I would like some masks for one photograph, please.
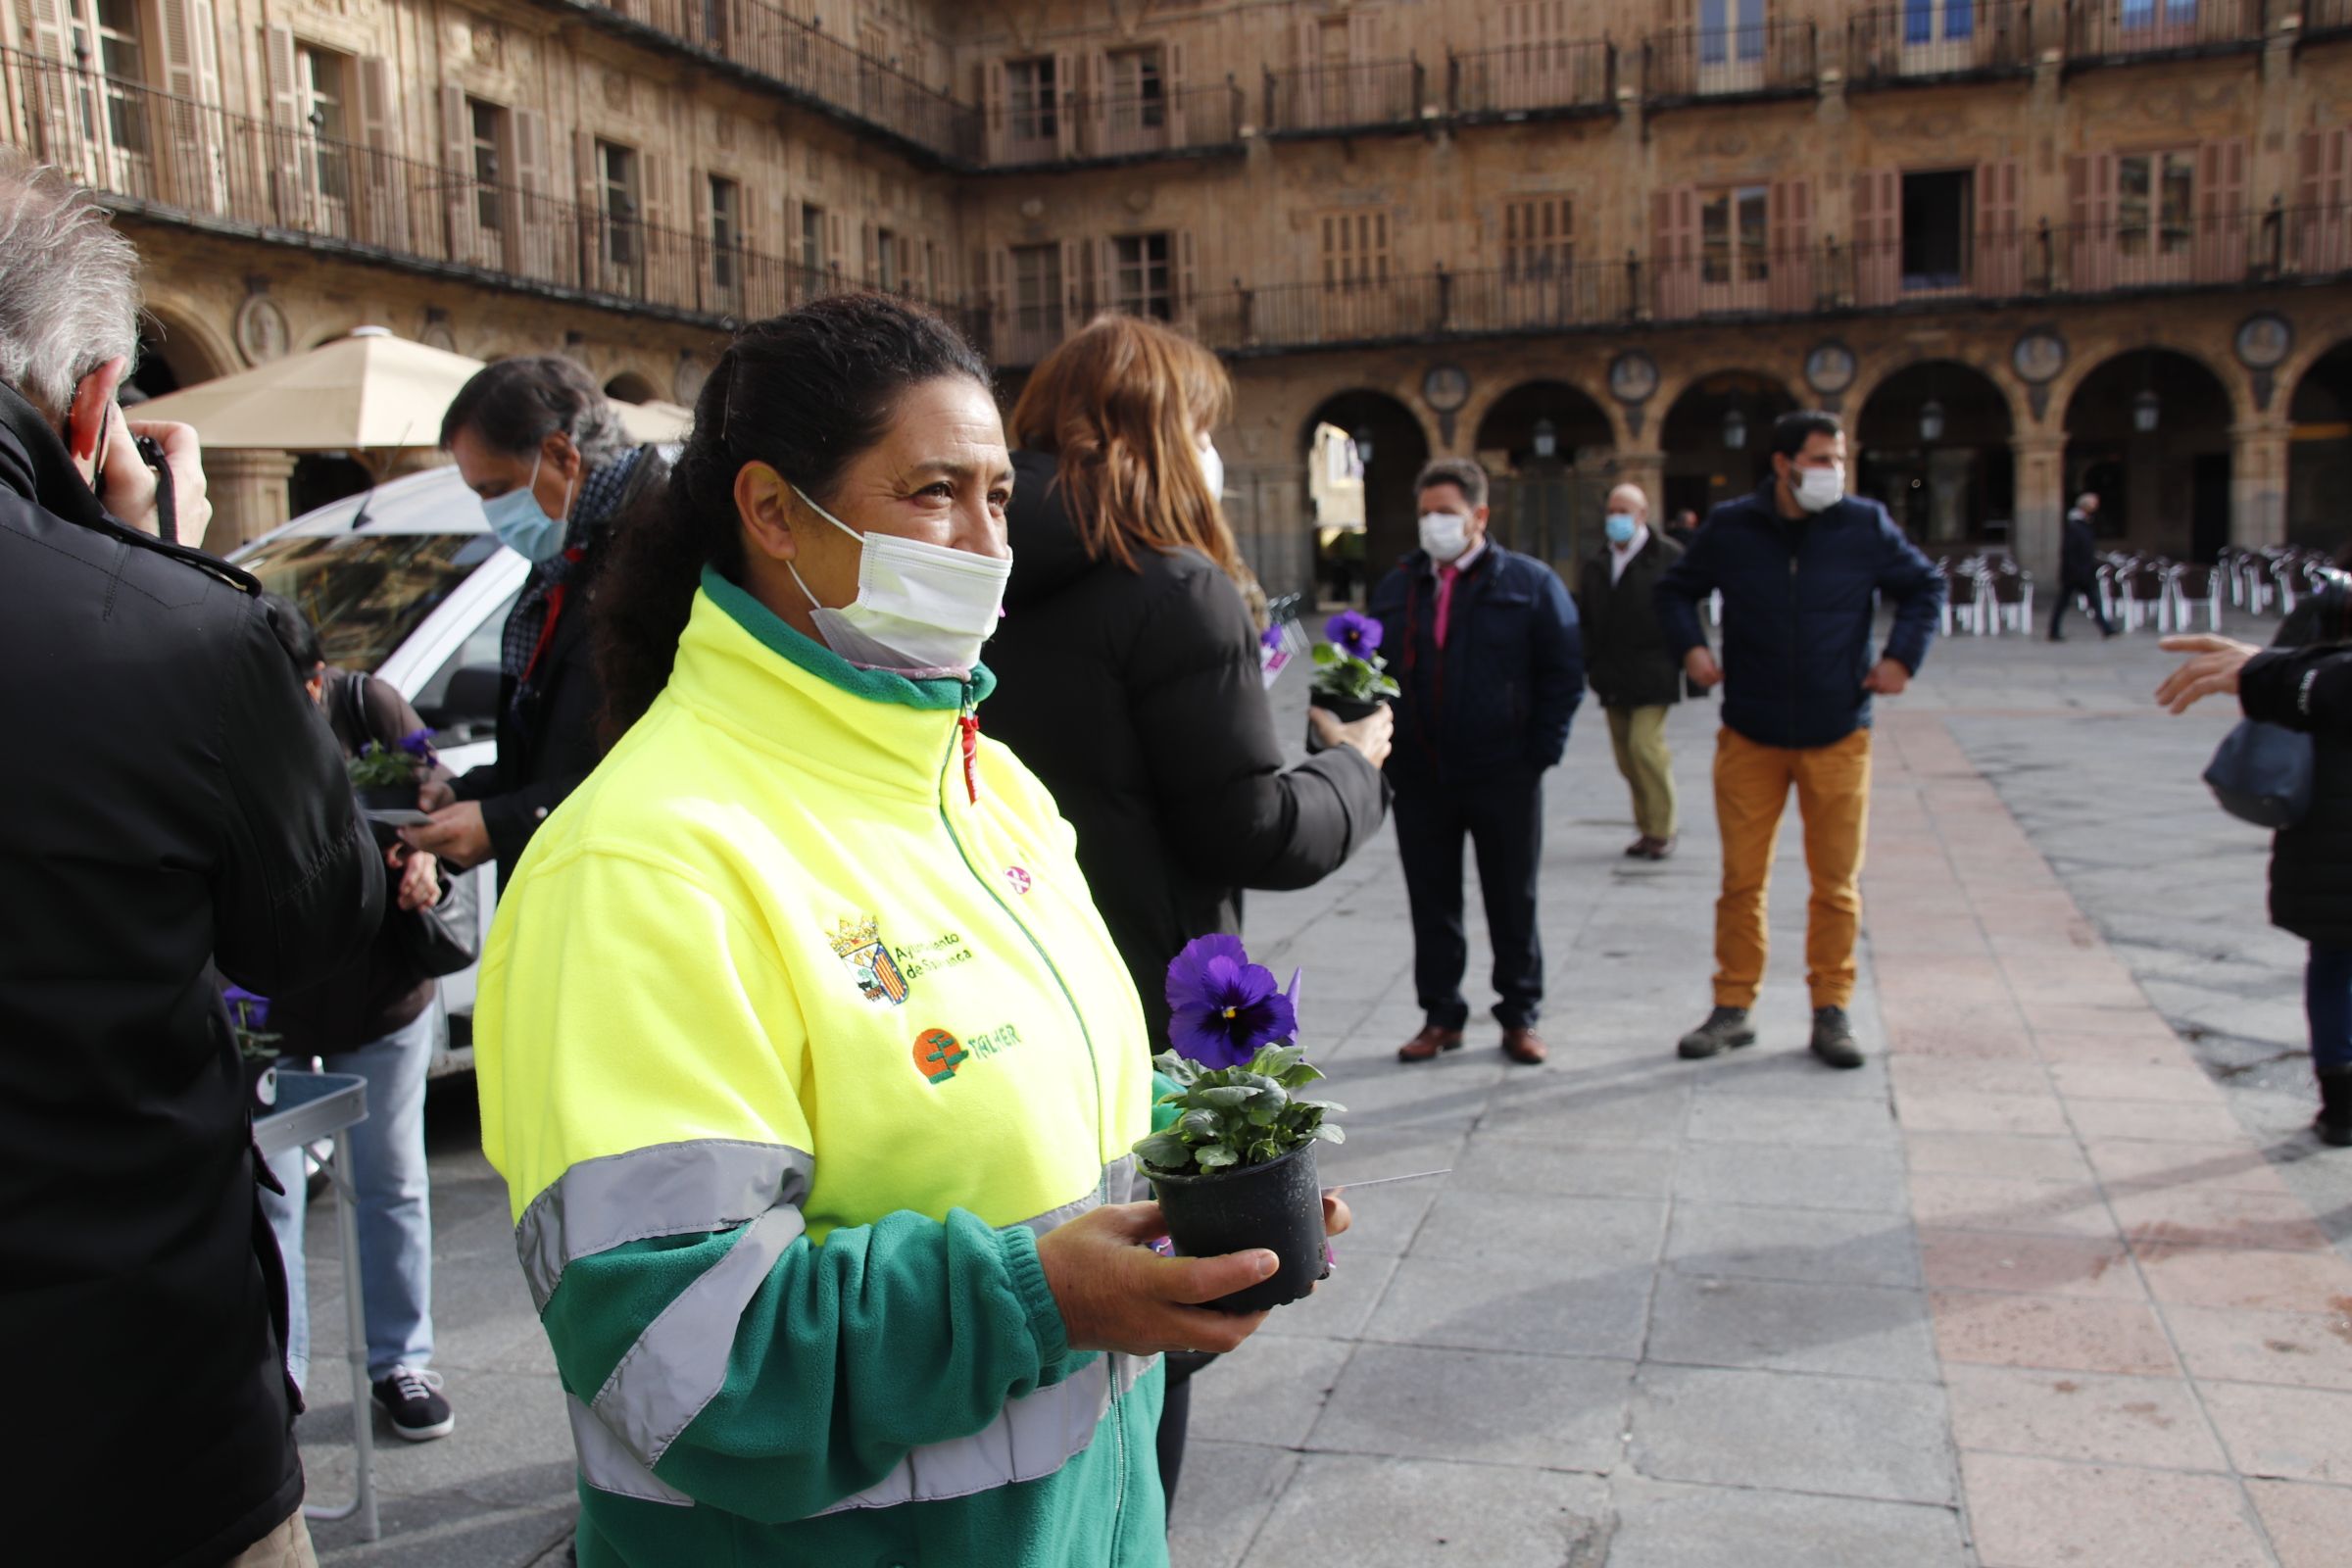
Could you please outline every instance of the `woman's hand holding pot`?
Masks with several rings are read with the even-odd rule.
[[[1152,1251],[1148,1244],[1167,1232],[1157,1202],[1103,1205],[1061,1225],[1038,1240],[1038,1254],[1073,1349],[1117,1351],[1142,1355],[1182,1349],[1226,1353],[1238,1348],[1264,1321],[1265,1313],[1237,1315],[1201,1305],[1255,1284],[1273,1274],[1279,1265],[1276,1254],[1264,1249],[1205,1258],[1169,1258]]]
[[[1390,707],[1384,703],[1367,717],[1345,723],[1327,710],[1309,706],[1309,721],[1326,750],[1348,745],[1358,750],[1375,768],[1383,766],[1392,749],[1394,714]]]

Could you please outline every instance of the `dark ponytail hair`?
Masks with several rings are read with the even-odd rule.
[[[739,582],[745,565],[733,485],[746,463],[764,462],[820,503],[829,502],[847,465],[880,441],[902,395],[919,383],[958,375],[989,388],[987,363],[953,327],[889,295],[854,294],[822,299],[739,331],[698,396],[692,432],[672,467],[666,495],[657,492],[612,533],[610,558],[600,566],[593,617],[596,660],[605,696],[604,736],[610,744],[641,717],[666,684],[705,564]]]

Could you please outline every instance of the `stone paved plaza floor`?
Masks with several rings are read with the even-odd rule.
[[[1858,1026],[1874,1059],[1858,1073],[1822,1070],[1804,1053],[1802,857],[1790,809],[1773,908],[1774,957],[1755,1049],[1705,1064],[1673,1059],[1674,1038],[1705,1013],[1717,858],[1707,779],[1714,705],[1686,705],[1669,725],[1687,819],[1682,854],[1661,866],[1624,860],[1630,809],[1590,709],[1549,790],[1544,888],[1551,1064],[1508,1067],[1483,1021],[1458,1055],[1407,1069],[1393,1052],[1417,1026],[1402,883],[1386,838],[1317,890],[1250,901],[1250,946],[1264,962],[1306,967],[1305,1039],[1331,1070],[1351,1138],[1325,1162],[1334,1179],[1451,1166],[1446,1179],[1363,1192],[1334,1279],[1196,1383],[1194,1443],[1172,1533],[1175,1568],[1369,1568],[1452,1562],[1486,1568],[2321,1568],[2352,1559],[2352,1157],[2316,1145],[2299,1006],[2299,946],[2263,919],[2264,836],[2220,814],[2196,777],[2230,712],[2166,717],[2145,700],[2169,662],[2145,636],[2104,645],[2081,637],[2061,648],[2020,639],[1947,642],[1879,724]],[[461,1423],[444,1443],[378,1446],[387,1538],[364,1547],[340,1525],[318,1530],[330,1562],[513,1566],[562,1560],[572,1495],[561,1396],[514,1265],[503,1204],[460,1084],[433,1102],[440,1357]],[[317,1409],[301,1425],[317,1495],[347,1490],[350,1408],[338,1396],[331,1231],[314,1214]],[[1281,691],[1287,731],[1304,697]]]

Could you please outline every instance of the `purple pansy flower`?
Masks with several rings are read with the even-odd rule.
[[[1267,627],[1260,635],[1261,648],[1268,650],[1279,650],[1283,642],[1284,630],[1280,622]]]
[[[1325,624],[1325,638],[1352,658],[1365,658],[1378,649],[1383,639],[1383,629],[1379,621],[1356,611],[1347,609],[1332,616]]]
[[[1216,934],[1194,939],[1169,965],[1165,995],[1171,1010],[1170,1043],[1180,1054],[1211,1069],[1246,1065],[1263,1045],[1290,1039],[1298,1029],[1294,999],[1280,990],[1271,971],[1249,960],[1241,940],[1230,935]]]
[[[431,742],[431,730],[426,727],[421,727],[400,738],[399,745],[402,750],[420,761],[430,764],[436,758]]]
[[[259,1030],[267,1027],[270,1004],[269,1000],[231,983],[223,988],[222,995],[239,1026],[246,1029]]]

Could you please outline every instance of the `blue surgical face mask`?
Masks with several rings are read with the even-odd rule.
[[[1605,520],[1606,537],[1612,544],[1621,546],[1630,543],[1635,537],[1638,524],[1634,515],[1623,514],[1609,514]]]
[[[565,531],[565,517],[548,515],[537,501],[534,487],[543,457],[535,460],[531,478],[523,485],[481,504],[489,527],[500,542],[537,564],[552,559],[562,552]],[[567,513],[572,486],[567,480],[564,510]]]

